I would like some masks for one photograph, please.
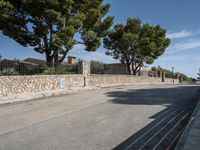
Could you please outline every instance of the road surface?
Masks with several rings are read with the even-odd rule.
[[[135,85],[133,86],[121,86],[90,91],[85,91],[72,95],[51,98],[23,103],[4,105],[0,106],[0,150],[107,150],[111,149],[115,150],[120,149],[130,150],[133,149],[172,149],[189,118],[193,109],[197,102],[199,95],[199,86],[159,85]]]

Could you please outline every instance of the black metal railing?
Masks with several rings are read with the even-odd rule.
[[[45,64],[36,64],[28,62],[17,60],[2,60],[4,61],[0,61],[0,76],[23,75],[46,75],[63,74],[78,74],[78,63],[72,64],[63,64],[55,65],[51,67],[50,67]]]

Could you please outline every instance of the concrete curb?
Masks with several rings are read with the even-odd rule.
[[[199,99],[197,104],[195,110],[194,110],[189,122],[186,127],[181,136],[176,146],[175,150],[194,150],[198,149],[199,150],[200,144],[200,99]]]

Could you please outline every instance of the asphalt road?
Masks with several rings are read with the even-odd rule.
[[[184,126],[188,120],[191,113],[197,102],[199,95],[199,86],[155,85],[137,85],[133,86],[122,86],[90,91],[79,92],[77,94],[54,98],[51,98],[23,103],[0,106],[0,150],[107,150],[111,149],[115,150],[120,149],[165,149],[167,148],[172,149],[174,142],[182,131]]]

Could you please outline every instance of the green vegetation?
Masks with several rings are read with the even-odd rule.
[[[105,70],[105,65],[101,62],[93,60],[91,62],[91,73],[94,74],[104,74]]]
[[[73,65],[63,66],[59,66],[54,68],[50,67],[45,68],[43,69],[41,74],[45,75],[58,74],[77,74],[78,72],[78,65],[74,64]]]
[[[46,55],[47,67],[31,68],[23,65],[0,71],[0,75],[23,75],[46,74],[66,74],[77,73],[78,71],[77,65],[72,65],[62,66],[61,64],[75,44],[84,44],[86,51],[95,51],[101,46],[101,39],[103,39],[104,46],[107,50],[105,54],[121,61],[121,63],[126,63],[128,73],[135,75],[140,71],[144,63],[151,64],[163,54],[170,43],[170,39],[166,38],[166,30],[157,25],[151,25],[147,23],[143,24],[140,19],[128,18],[126,24],[116,24],[112,30],[109,29],[112,25],[114,17],[107,16],[111,5],[103,3],[103,0],[34,0],[0,0],[0,31],[7,36],[23,46],[28,47],[33,47],[35,51]],[[103,74],[106,69],[104,64],[98,61],[91,61],[91,73],[98,74]],[[155,73],[160,69],[164,70],[167,78],[176,78],[176,73],[166,69],[153,67],[151,72]],[[180,74],[184,81],[193,80],[184,74]],[[2,57],[0,55],[0,62]]]
[[[170,41],[166,36],[166,31],[159,26],[160,25],[153,26],[146,23],[147,24],[142,24],[140,19],[135,19],[129,18],[127,21],[126,25],[121,24],[115,25],[113,30],[111,30],[106,38],[104,38],[104,47],[108,49],[109,50],[105,53],[108,55],[113,56],[113,58],[118,59],[123,63],[127,63],[127,70],[130,75],[131,71],[131,67],[132,69],[133,75],[136,75],[140,70],[144,63],[151,64],[153,63],[155,59],[156,59],[164,53],[166,48],[170,45]]]
[[[15,70],[11,68],[8,68],[8,69],[1,71],[0,72],[0,76],[6,76],[19,75],[19,74],[20,73]]]
[[[74,45],[78,44],[82,44],[86,46],[85,50],[90,51],[94,51],[100,46],[101,42],[101,38],[107,34],[107,31],[110,27],[112,25],[113,17],[109,16],[105,17],[105,16],[109,10],[110,6],[109,4],[103,4],[103,0],[96,0],[94,1],[88,0],[24,0],[0,0],[0,29],[2,33],[22,45],[28,47],[28,46],[33,47],[35,51],[46,55],[47,66],[55,66],[60,65],[65,58],[68,52],[72,49]]]
[[[162,68],[159,66],[157,67],[153,67],[150,69],[154,72],[157,72],[161,70],[165,72],[166,79],[167,78],[177,78],[178,73],[179,75],[179,79],[183,81],[189,81],[190,82],[196,80],[194,79],[190,77],[189,77],[183,73],[173,72],[167,69]]]
[[[196,80],[193,78],[189,77],[186,75],[182,73],[180,75],[183,81],[189,81],[190,82]]]
[[[48,67],[34,68],[28,68],[25,66],[21,67],[11,68],[9,70],[9,68],[2,71],[0,71],[0,76],[4,76],[21,75],[47,75],[64,74],[77,74],[78,72],[78,65],[76,64],[71,64],[73,65],[68,65],[66,66],[62,65],[55,67],[50,67],[46,66]]]

